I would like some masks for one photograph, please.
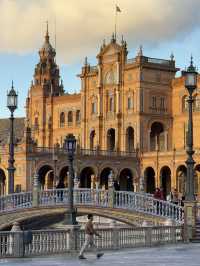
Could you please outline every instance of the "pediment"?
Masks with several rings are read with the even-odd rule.
[[[99,53],[98,57],[99,56],[105,57],[109,56],[107,57],[113,56],[120,52],[121,50],[121,46],[115,43],[112,43],[108,45]]]

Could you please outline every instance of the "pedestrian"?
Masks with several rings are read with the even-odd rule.
[[[95,244],[94,243],[94,235],[101,237],[96,231],[93,227],[93,216],[92,214],[88,214],[88,220],[85,226],[85,241],[80,251],[79,255],[79,259],[86,259],[86,257],[84,257],[84,253],[85,249],[89,246],[93,249],[96,254],[96,257],[99,258],[102,256],[103,256],[104,253],[99,253],[97,248]]]

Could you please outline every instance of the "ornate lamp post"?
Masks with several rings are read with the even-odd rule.
[[[187,101],[188,103],[189,118],[188,119],[188,130],[187,145],[187,149],[186,151],[188,156],[186,161],[187,169],[186,191],[186,201],[193,201],[195,200],[194,189],[194,166],[195,162],[193,159],[194,150],[193,149],[193,120],[192,115],[193,109],[192,111],[193,101],[193,97],[192,95],[197,86],[197,76],[198,74],[195,67],[193,65],[193,59],[191,56],[191,61],[190,65],[185,73],[185,86],[187,89],[189,96]]]
[[[76,150],[76,141],[75,136],[72,135],[74,134],[68,134],[65,139],[64,142],[64,149],[67,151],[68,155],[69,167],[69,171],[68,190],[68,195],[69,203],[68,201],[69,206],[69,210],[67,214],[67,223],[73,225],[77,224],[76,219],[76,211],[74,207],[73,200],[73,195],[74,171],[73,166],[74,154]]]
[[[192,115],[193,109],[192,111],[193,103],[193,97],[192,95],[197,86],[197,76],[198,74],[195,67],[193,65],[193,59],[191,56],[191,62],[189,67],[188,67],[187,71],[184,72],[185,80],[185,87],[187,88],[189,96],[187,101],[188,103],[188,113],[189,111],[188,125],[187,149],[186,151],[187,153],[187,158],[186,163],[187,167],[186,188],[186,192],[184,206],[184,235],[185,241],[188,241],[193,238],[196,232],[196,202],[194,192],[194,166],[195,162],[193,159],[194,150],[193,149],[193,120]]]
[[[8,169],[7,167],[8,173],[8,192],[9,194],[14,193],[14,173],[15,169],[14,164],[15,160],[14,159],[14,112],[17,107],[17,100],[18,96],[14,89],[13,84],[13,80],[11,89],[7,95],[7,106],[11,113],[10,120],[10,137],[9,148],[9,152]]]

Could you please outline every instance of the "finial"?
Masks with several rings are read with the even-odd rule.
[[[174,61],[174,55],[172,51],[170,57],[171,61]]]
[[[143,46],[141,44],[139,47],[138,56],[143,56]]]
[[[48,43],[49,41],[49,36],[48,25],[48,21],[46,21],[46,32],[45,39]]]
[[[12,84],[11,88],[14,89],[14,86],[13,81],[12,79]]]
[[[194,67],[193,66],[193,57],[191,53],[191,57],[190,66]]]
[[[88,65],[87,56],[85,58],[84,65],[87,66]]]
[[[196,67],[194,67],[193,62],[193,57],[191,54],[190,65],[187,70],[187,71],[192,72],[196,72]]]

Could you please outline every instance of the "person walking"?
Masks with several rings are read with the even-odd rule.
[[[101,237],[96,231],[93,227],[93,216],[92,214],[88,214],[88,221],[85,226],[85,241],[80,251],[79,255],[79,259],[86,259],[86,257],[84,257],[84,253],[85,249],[89,246],[92,247],[92,248],[96,254],[97,259],[98,258],[102,257],[104,253],[99,253],[95,244],[94,243],[94,235]]]

